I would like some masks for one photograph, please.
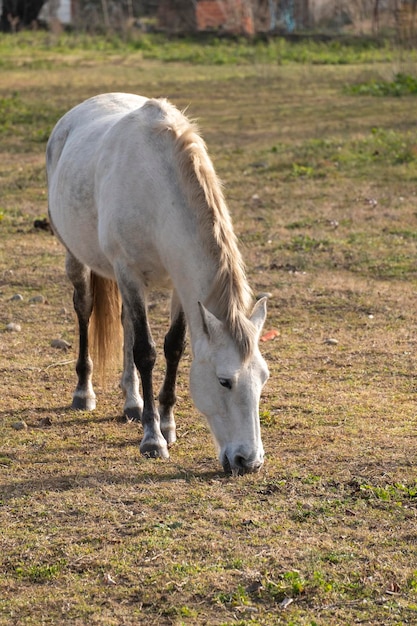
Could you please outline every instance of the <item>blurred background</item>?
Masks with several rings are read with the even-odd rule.
[[[93,33],[112,31],[125,33],[138,29],[146,32],[157,31],[169,34],[189,34],[213,32],[226,35],[284,35],[296,37],[305,35],[332,36],[343,34],[386,36],[391,36],[403,42],[414,43],[417,0],[0,0],[1,21],[0,27],[3,32],[15,32],[24,28],[47,28],[55,32],[65,29],[83,30]]]

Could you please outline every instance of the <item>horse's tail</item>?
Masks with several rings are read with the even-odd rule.
[[[91,277],[91,286],[93,297],[93,309],[90,321],[90,328],[89,333],[92,355],[99,381],[103,384],[106,379],[106,374],[110,368],[114,369],[120,365],[120,361],[122,341],[121,310],[121,296],[116,282],[102,277],[92,272]]]

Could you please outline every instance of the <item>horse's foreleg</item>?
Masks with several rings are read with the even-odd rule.
[[[161,423],[161,431],[168,444],[172,443],[176,441],[176,427],[173,410],[176,400],[176,395],[175,391],[178,367],[179,362],[183,354],[185,346],[186,326],[185,316],[180,304],[174,296],[173,301],[171,319],[171,326],[165,338],[164,346],[164,350],[166,361],[166,371],[164,381],[158,397],[159,403],[159,411]]]
[[[91,274],[90,269],[78,261],[73,255],[68,252],[66,259],[66,272],[74,287],[73,299],[74,307],[78,319],[79,331],[79,349],[76,370],[78,377],[78,381],[76,389],[73,396],[72,408],[82,410],[94,410],[96,406],[96,398],[92,384],[92,375],[93,365],[89,353],[88,334],[89,322],[93,306],[93,299],[90,280]]]
[[[145,297],[138,289],[127,282],[125,275],[121,273],[118,278],[118,282],[123,301],[124,315],[129,316],[133,334],[133,359],[141,378],[143,397],[143,407],[141,420],[144,433],[140,446],[141,453],[146,456],[168,458],[169,456],[167,445],[160,428],[160,418],[155,403],[152,377],[156,354],[147,318]]]
[[[124,335],[124,346],[123,350],[124,356],[123,372],[121,380],[121,387],[125,397],[124,411],[124,415],[129,419],[137,421],[141,421],[143,406],[143,401],[139,392],[139,380],[136,367],[133,356],[134,335],[133,328],[130,316],[126,314],[123,307],[122,312],[122,320]]]

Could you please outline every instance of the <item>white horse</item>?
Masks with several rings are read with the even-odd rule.
[[[259,300],[249,314],[251,295],[237,243],[220,185],[205,145],[194,124],[169,102],[124,93],[110,93],[93,97],[70,110],[56,125],[47,145],[47,165],[50,221],[56,234],[67,250],[66,272],[74,287],[74,305],[79,323],[79,353],[76,367],[78,382],[73,398],[72,408],[92,411],[96,405],[92,382],[92,362],[89,351],[89,322],[94,320],[101,361],[115,349],[111,342],[120,337],[120,309],[124,336],[124,360],[121,386],[125,397],[124,414],[130,418],[141,420],[144,432],[139,451],[146,456],[168,458],[168,445],[176,440],[174,413],[177,367],[184,349],[187,324],[189,329],[193,358],[190,376],[191,393],[196,406],[207,418],[225,472],[240,473],[259,471],[263,463],[264,452],[260,434],[259,403],[262,388],[268,377],[268,369],[258,347],[258,339],[266,317],[266,300]],[[152,373],[156,355],[147,317],[147,292],[150,287],[167,283],[172,286],[171,325],[165,339],[166,375],[155,406]],[[138,372],[141,378],[143,401],[140,394]]]

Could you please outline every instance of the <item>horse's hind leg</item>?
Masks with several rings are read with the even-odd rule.
[[[145,297],[140,284],[133,284],[127,277],[124,270],[117,272],[118,285],[122,296],[124,315],[129,316],[133,335],[133,359],[141,378],[143,397],[143,407],[141,420],[144,433],[140,446],[140,452],[146,456],[168,458],[169,454],[166,441],[161,432],[159,415],[155,403],[152,378],[154,365],[156,358],[156,353],[147,318]],[[125,321],[125,327],[128,326]]]
[[[129,419],[137,421],[141,421],[143,406],[143,401],[139,392],[139,381],[136,367],[133,356],[134,335],[132,321],[129,315],[127,315],[123,306],[122,313],[122,320],[124,335],[124,357],[123,372],[121,380],[121,387],[125,397],[124,411],[124,415]]]
[[[92,384],[92,373],[93,365],[89,354],[88,335],[89,322],[93,307],[93,296],[91,288],[91,273],[90,269],[78,261],[69,251],[66,258],[66,272],[74,287],[73,299],[74,307],[78,319],[79,331],[79,349],[76,370],[78,377],[78,381],[76,389],[73,396],[72,408],[83,410],[94,410],[96,406],[96,398]]]
[[[174,292],[171,308],[171,326],[165,338],[164,346],[164,350],[166,361],[166,371],[165,378],[158,397],[159,403],[159,410],[161,425],[161,431],[168,444],[172,443],[176,441],[176,427],[173,410],[176,400],[176,395],[175,391],[178,366],[180,360],[183,354],[185,346],[186,326],[185,316],[176,294]]]

